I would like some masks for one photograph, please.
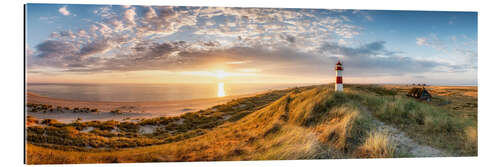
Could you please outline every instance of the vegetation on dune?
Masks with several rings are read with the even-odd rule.
[[[381,158],[398,157],[406,154],[399,151],[391,141],[389,134],[379,131],[373,119],[378,119],[402,130],[420,143],[437,147],[458,155],[477,155],[477,123],[470,117],[463,117],[442,105],[418,101],[401,95],[398,90],[369,85],[346,85],[344,93],[337,93],[328,85],[323,85],[284,90],[236,100],[205,110],[184,114],[178,117],[162,117],[133,122],[99,121],[64,124],[53,122],[44,126],[28,126],[28,135],[27,159],[29,164],[136,162],[184,161],[240,160],[307,159],[342,158]],[[86,135],[89,140],[77,148],[69,149],[72,140],[85,140]],[[150,134],[141,133],[144,126],[156,129]],[[82,133],[82,129],[87,131],[89,127],[95,128],[87,133]],[[81,149],[90,145],[93,149]],[[110,148],[113,150],[99,149],[94,148]],[[103,144],[95,146],[92,142]],[[134,147],[127,149],[119,149],[123,147]],[[123,146],[123,142],[130,145]]]
[[[34,117],[30,116],[27,116],[26,123],[26,125],[38,124],[39,122],[39,120]]]
[[[477,127],[471,126],[469,126],[465,128],[465,148],[464,148],[467,152],[472,154],[473,155],[477,155],[478,140]]]
[[[123,112],[121,110],[117,109],[113,110],[111,110],[110,113],[115,114],[122,114]]]
[[[121,148],[126,148],[155,145],[169,143],[187,139],[204,134],[206,130],[209,130],[226,122],[231,121],[235,121],[277,99],[285,94],[288,90],[275,91],[251,97],[234,100],[226,104],[216,106],[210,109],[192,113],[188,113],[174,117],[161,117],[148,119],[144,119],[138,122],[98,121],[81,122],[77,120],[71,123],[61,123],[53,119],[46,119],[40,122],[42,126],[30,126],[27,128],[28,140],[30,143],[42,146],[66,150],[93,151],[97,151],[91,149],[99,148],[98,151],[107,150],[115,150]],[[152,133],[145,133],[140,130],[145,127],[153,128]],[[70,128],[78,130],[75,133],[66,131]],[[37,120],[30,116],[31,120]]]
[[[384,132],[371,132],[362,145],[355,150],[355,155],[359,157],[368,158],[386,158],[393,157],[395,154],[395,148],[394,144],[390,143],[389,139],[387,136],[389,135],[382,133]]]
[[[372,93],[375,92],[381,92],[389,90],[378,86],[371,85],[369,86],[353,86],[352,92],[361,95],[361,101],[369,110],[373,112],[373,115],[382,121],[389,123],[404,131],[409,135],[421,143],[443,149],[453,154],[464,156],[473,156],[477,155],[477,126],[477,120],[472,117],[465,117],[461,114],[457,114],[456,111],[450,110],[439,102],[434,101],[429,103],[420,101],[402,96],[392,96],[397,93],[397,89],[391,89],[392,93]],[[368,89],[382,89],[382,91],[366,91],[367,87],[371,87]],[[439,98],[444,98],[437,96],[433,96]]]
[[[351,94],[335,93],[327,85],[315,88],[301,89],[293,89],[286,95],[268,105],[246,115],[235,121],[227,121],[202,135],[167,144],[136,148],[129,150],[117,150],[113,152],[98,152],[94,151],[88,152],[75,152],[67,151],[66,156],[54,158],[59,160],[50,161],[50,163],[73,162],[77,163],[88,162],[133,162],[223,160],[313,159],[360,157],[355,151],[364,144],[368,133],[373,129],[373,125],[360,109],[360,105],[357,101],[357,96]],[[28,155],[35,156],[41,156],[46,154],[59,155],[60,151],[29,145]],[[192,117],[196,120],[203,120],[203,114],[218,115],[224,118],[224,113],[212,113],[213,109],[196,113],[186,114],[184,119],[171,119],[176,122],[180,120],[187,121]],[[217,110],[231,112],[248,106],[242,106],[240,100],[237,105],[229,106],[219,106]],[[144,121],[143,125],[155,125],[170,122],[159,118],[154,120]],[[36,157],[29,156],[27,160],[31,163],[49,163],[49,161]],[[383,151],[383,155],[377,157],[392,157]],[[373,154],[379,153],[373,150]]]
[[[75,113],[92,113],[99,112],[99,110],[94,108],[95,109],[85,108],[80,108],[76,107],[72,109],[71,109],[68,107],[64,107],[58,106],[54,108],[52,105],[44,104],[38,104],[28,103],[27,105],[26,103],[27,111],[30,112],[35,112],[33,113],[40,112],[46,113],[49,112],[60,112],[71,111]]]

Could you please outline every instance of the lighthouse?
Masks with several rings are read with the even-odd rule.
[[[342,92],[343,90],[342,73],[343,69],[342,64],[339,60],[336,65],[336,80],[335,91],[338,92]]]

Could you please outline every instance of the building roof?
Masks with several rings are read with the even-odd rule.
[[[339,61],[341,60],[339,60],[336,65],[341,65],[343,64]]]

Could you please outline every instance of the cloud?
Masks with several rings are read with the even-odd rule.
[[[328,76],[333,74],[332,66],[338,60],[342,60],[349,69],[346,74],[353,76],[401,75],[408,73],[422,73],[444,68],[449,69],[458,68],[447,64],[415,59],[399,56],[395,52],[386,50],[384,41],[378,41],[355,47],[348,47],[335,43],[325,43],[315,52],[305,52],[289,46],[283,46],[271,49],[264,47],[241,47],[237,46],[223,49],[216,47],[218,42],[189,42],[181,41],[157,43],[150,41],[140,42],[110,58],[99,58],[85,56],[101,53],[108,49],[111,43],[103,41],[94,42],[76,50],[69,46],[52,41],[48,41],[42,45],[36,46],[42,51],[42,55],[58,55],[52,56],[50,65],[63,64],[62,68],[69,72],[86,72],[160,70],[176,71],[205,70],[220,66],[227,66],[233,69],[256,69],[263,74],[276,75],[296,75],[319,76]],[[207,46],[211,49],[199,49]]]
[[[368,15],[364,15],[364,18],[369,21],[374,21],[373,17],[372,16],[367,14]]]
[[[38,55],[36,65],[53,67],[57,67],[64,71],[71,72],[84,72],[123,71],[160,70],[176,71],[195,70],[204,70],[218,66],[230,66],[236,69],[252,69],[259,68],[259,70],[252,70],[264,72],[268,74],[288,74],[292,69],[296,73],[301,73],[314,72],[318,73],[329,68],[328,64],[334,61],[324,57],[298,51],[294,48],[284,47],[273,49],[245,47],[233,47],[225,49],[218,49],[214,46],[218,45],[216,41],[206,42],[194,42],[188,43],[184,41],[166,42],[161,43],[151,42],[140,42],[126,51],[119,52],[114,56],[106,58],[102,57],[88,57],[91,55],[102,53],[110,47],[109,42],[98,41],[79,48],[54,41],[47,41],[36,47],[43,52]],[[213,49],[199,49],[204,47]]]
[[[454,35],[445,40],[452,41],[447,43],[434,34],[431,34],[426,37],[417,37],[416,40],[417,45],[422,46],[427,46],[437,50],[444,55],[440,56],[441,58],[446,59],[452,59],[455,64],[455,67],[451,67],[452,70],[456,71],[477,70],[477,40],[470,39],[466,36],[462,36],[462,39],[459,39]],[[438,55],[433,56],[438,58]],[[463,42],[457,42],[461,40]]]
[[[112,45],[106,40],[97,40],[99,41],[95,41],[87,45],[82,47],[79,52],[78,55],[84,57],[95,54],[102,53],[110,49]]]
[[[423,37],[419,37],[417,38],[416,39],[416,44],[420,45],[420,46],[428,44],[427,43],[427,39]]]
[[[58,38],[62,39],[64,38],[68,39],[72,40],[70,39],[75,39],[76,37],[76,35],[70,30],[66,31],[54,32],[52,32],[50,36],[50,37],[54,39],[54,38]]]
[[[47,40],[34,47],[38,50],[33,55],[28,55],[30,61],[27,63],[34,68],[46,67],[53,68],[57,68],[61,70],[69,68],[78,67],[84,67],[98,63],[103,58],[92,56],[94,55],[104,53],[111,49],[113,46],[109,40],[98,40],[85,44],[80,44],[67,41],[63,40]]]
[[[436,34],[431,33],[431,34],[426,37],[417,37],[416,40],[416,44],[420,46],[428,46],[443,52],[446,52],[448,48],[444,44],[442,40],[440,40]]]
[[[325,55],[332,55],[333,58],[343,61],[345,65],[351,68],[345,73],[354,76],[386,75],[399,75],[435,71],[441,68],[447,68],[445,69],[458,68],[449,64],[425,60],[420,60],[408,57],[398,56],[397,52],[389,51],[385,48],[385,41],[377,41],[375,42],[369,43],[356,47],[350,47],[342,46],[337,43],[325,43],[320,49]]]
[[[456,42],[457,38],[456,36],[451,36],[450,39],[451,40],[455,42]]]
[[[74,52],[74,48],[70,43],[66,42],[52,40],[48,40],[36,46],[37,50],[40,52],[42,52],[37,56],[47,58],[57,57],[60,57],[66,54],[69,54]]]
[[[113,31],[114,30],[110,28],[107,24],[101,23],[97,23],[98,28],[97,30],[101,35],[105,37],[109,37]]]
[[[125,34],[129,34],[137,40],[144,38],[163,38],[179,32],[183,28],[197,36],[210,36],[218,39],[219,47],[229,48],[235,46],[262,47],[279,47],[282,45],[293,45],[297,48],[306,51],[312,50],[331,37],[333,32],[340,38],[350,39],[360,34],[359,27],[344,22],[341,18],[333,16],[323,17],[316,17],[314,11],[307,11],[292,9],[244,8],[182,7],[176,7],[164,6],[160,7],[148,6],[132,6],[122,9],[123,13],[117,13],[108,6],[104,6],[93,12],[101,16],[102,20],[94,22],[90,26],[85,37],[90,37],[85,40],[96,40],[94,38],[111,38]],[[61,32],[52,36],[55,37],[61,37]],[[139,18],[137,12],[142,12]]]
[[[129,8],[123,12],[125,13],[123,14],[126,22],[130,24],[134,25],[136,24],[135,19],[136,14],[135,9],[136,8]]]
[[[108,19],[112,18],[116,14],[114,14],[109,6],[104,6],[106,7],[102,7],[97,9],[92,12],[97,15],[98,15],[103,18]]]
[[[67,6],[62,6],[64,7],[59,8],[58,12],[59,10],[59,14],[60,13],[65,16],[67,16],[71,14],[69,10],[67,10]]]
[[[290,43],[295,43],[296,39],[295,37],[290,35],[280,34],[280,38],[285,40],[289,42]]]
[[[71,42],[57,41],[46,41],[36,47],[38,51],[33,59],[28,59],[32,68],[28,71],[44,72],[33,67],[46,67],[55,68],[66,73],[91,74],[105,72],[122,72],[152,70],[159,70],[173,72],[200,71],[222,68],[226,68],[230,71],[246,73],[257,73],[262,76],[273,78],[283,77],[287,78],[308,77],[317,79],[331,77],[335,75],[333,68],[336,61],[341,60],[346,68],[345,75],[351,78],[371,78],[370,82],[376,82],[376,77],[387,77],[383,80],[395,78],[402,82],[412,78],[421,79],[413,76],[425,76],[429,73],[439,73],[450,74],[464,72],[468,67],[427,60],[422,60],[401,56],[396,52],[387,49],[385,41],[376,41],[357,46],[347,46],[334,42],[325,42],[313,51],[305,51],[298,49],[293,45],[276,45],[272,48],[264,46],[244,46],[220,47],[219,41],[168,41],[160,42],[153,40],[130,40],[116,37],[104,39],[81,45],[75,45]],[[283,34],[281,41],[293,41],[291,37]],[[125,41],[127,45],[122,45],[119,49],[115,47],[119,41]],[[435,77],[430,76],[426,81],[434,81]],[[294,42],[300,42],[296,38]]]
[[[366,20],[371,22],[374,21],[374,17],[373,19],[372,15],[370,15],[370,11],[364,10],[352,10],[352,14],[358,15]]]
[[[250,9],[242,8],[201,8],[199,11],[199,17],[203,18],[203,25],[194,33],[200,35],[209,35],[231,37],[241,39],[240,42],[250,42],[261,41],[257,43],[245,43],[249,46],[266,45],[274,45],[276,38],[281,39],[287,35],[292,38],[280,41],[288,44],[293,43],[293,38],[301,40],[297,45],[307,48],[311,45],[316,45],[326,40],[333,35],[332,32],[340,38],[352,38],[360,34],[359,27],[351,24],[347,23],[348,18],[345,16],[338,16],[316,17],[314,11],[289,9],[270,9],[254,8]],[[213,20],[223,16],[226,18],[223,23],[216,24]]]
[[[79,49],[72,43],[66,41],[54,40],[47,40],[35,46],[36,50],[33,55],[29,55],[27,63],[30,68],[31,66],[31,70],[36,70],[36,68],[45,67],[51,68],[62,69],[66,68],[66,65],[74,63],[78,61],[75,56]]]
[[[140,21],[141,24],[136,27],[138,35],[170,35],[179,31],[179,29],[185,26],[192,26],[196,25],[197,21],[197,15],[190,13],[190,11],[180,9],[168,6],[160,7],[152,7],[150,6],[145,9],[143,13],[142,12],[143,17]]]
[[[42,16],[39,18],[41,21],[44,21],[48,23],[54,23],[57,18],[57,16],[52,16],[48,17]]]

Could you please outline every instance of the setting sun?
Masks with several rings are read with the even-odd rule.
[[[216,70],[215,72],[215,76],[220,79],[224,78],[229,75],[227,74],[229,73],[227,73],[223,70]]]

